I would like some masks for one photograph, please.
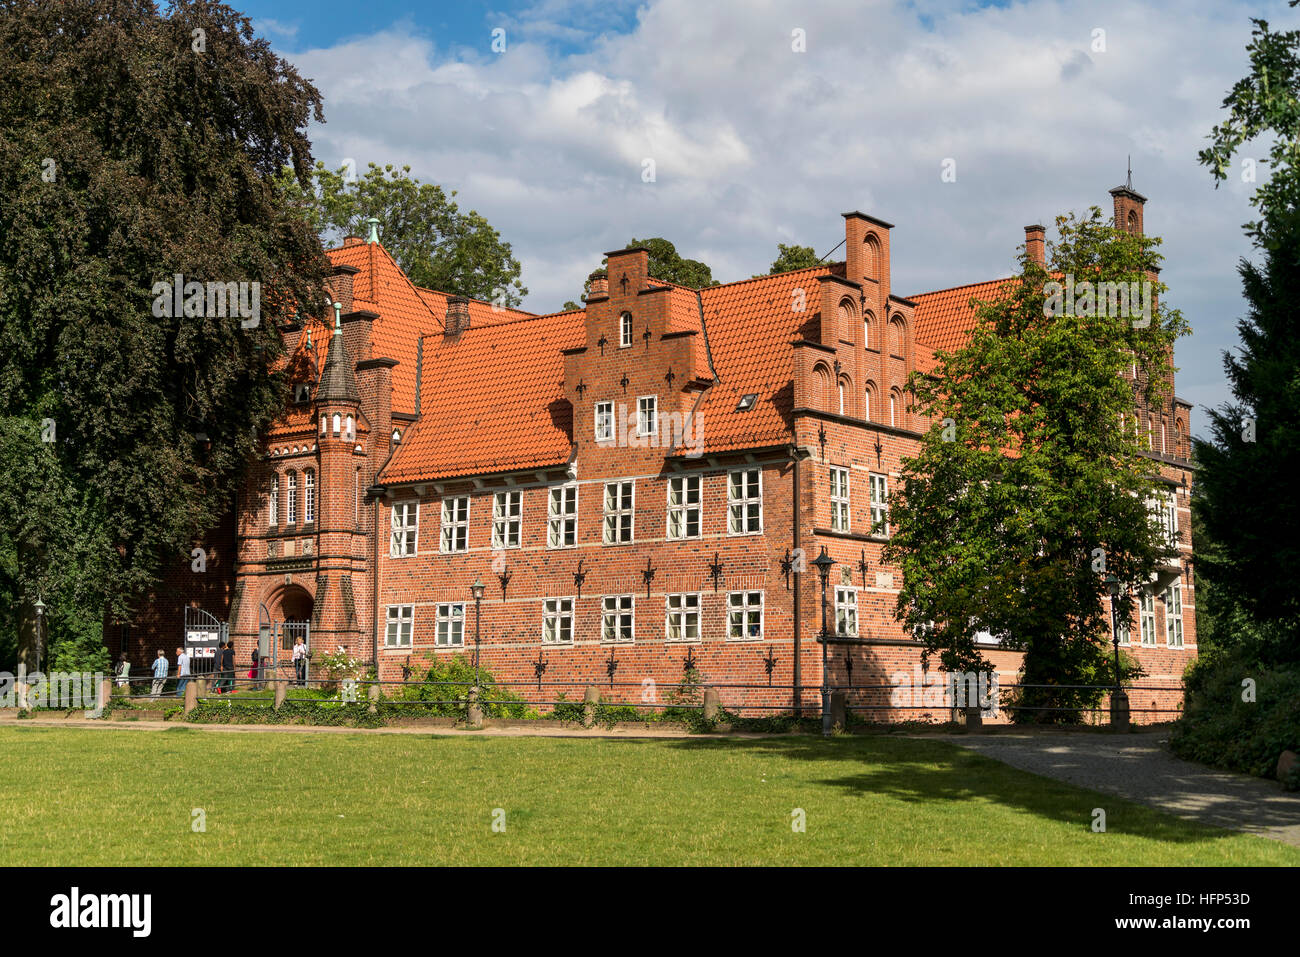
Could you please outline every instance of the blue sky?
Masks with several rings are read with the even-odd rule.
[[[577,297],[602,252],[636,237],[665,236],[725,282],[767,271],[778,242],[808,244],[825,254],[844,237],[840,212],[855,208],[893,222],[892,289],[904,296],[1010,274],[1025,225],[1098,204],[1109,214],[1108,189],[1122,183],[1131,154],[1134,186],[1148,197],[1146,231],[1164,237],[1166,301],[1182,309],[1195,333],[1177,345],[1178,393],[1200,406],[1228,399],[1220,353],[1237,343],[1235,324],[1243,311],[1236,261],[1252,252],[1241,232],[1254,186],[1237,175],[1217,190],[1196,158],[1228,88],[1245,73],[1251,16],[1266,16],[1275,28],[1293,28],[1300,17],[1284,3],[1236,3],[1218,0],[1016,0],[992,4],[939,0],[888,3],[881,0],[551,0],[437,3],[235,0],[264,36],[323,92],[326,123],[310,130],[317,158],[336,168],[344,162],[409,165],[415,177],[458,191],[457,202],[482,213],[513,246],[530,293],[524,307],[543,313]],[[1203,435],[1205,415],[1193,413],[1192,432]],[[493,30],[504,31],[505,49],[493,50]],[[652,183],[642,177],[646,159],[656,164]],[[957,180],[940,179],[951,159]]]

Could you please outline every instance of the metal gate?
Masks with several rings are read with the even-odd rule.
[[[220,621],[216,616],[200,608],[186,607],[184,615],[184,645],[186,652],[190,657],[190,671],[193,676],[208,675],[217,670],[219,645],[228,640],[228,623]]]
[[[293,658],[293,650],[298,637],[302,637],[306,652],[310,652],[310,621],[284,621],[274,623],[270,637],[270,653],[272,661],[272,673],[279,676],[282,663],[295,680],[300,680],[304,685],[309,679],[310,659],[305,657],[300,679]]]

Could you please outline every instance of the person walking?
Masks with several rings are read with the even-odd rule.
[[[292,652],[292,659],[295,670],[296,684],[300,687],[305,686],[307,659],[307,649],[302,636],[298,634]]]
[[[177,647],[176,652],[177,676],[177,682],[176,695],[180,697],[184,697],[185,689],[189,681],[190,671],[190,657],[185,651],[184,647]]]
[[[129,683],[130,666],[126,652],[124,649],[120,654],[116,669],[117,679],[116,683],[118,687],[127,687]]]
[[[154,697],[160,697],[169,671],[169,663],[162,649],[158,649],[156,658],[152,668],[153,680],[150,694]]]

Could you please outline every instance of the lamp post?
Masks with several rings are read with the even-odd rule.
[[[35,670],[39,673],[42,648],[42,634],[46,609],[47,607],[43,601],[38,597],[32,606],[36,614],[35,645]]]
[[[811,563],[817,569],[821,586],[822,624],[820,638],[822,649],[821,689],[822,717],[822,732],[825,737],[831,734],[831,718],[829,698],[830,693],[828,685],[828,644],[829,636],[827,618],[827,606],[826,595],[831,571],[835,563],[828,555],[823,545],[819,557]]]
[[[1111,600],[1112,635],[1114,654],[1114,685],[1117,693],[1120,689],[1119,641],[1117,599],[1121,589],[1119,579],[1113,574],[1108,574],[1105,580]]]
[[[480,636],[481,628],[481,602],[485,588],[481,578],[477,578],[471,587],[475,603],[476,616],[475,631],[475,689],[477,693],[479,679]]]

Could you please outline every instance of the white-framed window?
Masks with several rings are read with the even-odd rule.
[[[320,417],[320,435],[323,436],[327,434],[327,416],[323,413]]]
[[[465,607],[464,603],[446,603],[437,605],[436,616],[436,627],[435,644],[440,647],[458,647],[464,645],[464,617]]]
[[[845,414],[845,389],[843,381],[840,381],[838,385],[838,412],[841,416]]]
[[[835,531],[848,532],[850,527],[849,468],[831,466],[830,471],[831,529]]]
[[[655,435],[657,431],[657,396],[639,396],[637,402],[637,435],[642,437]]]
[[[867,388],[864,392],[864,419],[870,422],[871,416],[871,390]]]
[[[697,641],[700,637],[700,595],[696,593],[681,593],[666,595],[666,608],[665,637],[667,641]]]
[[[548,490],[548,547],[553,548],[570,547],[576,545],[577,485],[555,486]]]
[[[595,404],[594,432],[596,442],[606,442],[613,441],[615,437],[614,405],[613,401],[600,401]]]
[[[413,623],[413,604],[387,606],[386,619],[385,648],[408,648],[412,647]]]
[[[390,557],[403,557],[417,554],[419,502],[415,502],[393,503],[390,510],[391,533],[390,542]]]
[[[1182,610],[1181,584],[1176,583],[1169,586],[1164,595],[1165,606],[1166,632],[1167,646],[1173,648],[1181,648],[1184,644]]]
[[[759,591],[729,592],[727,597],[728,615],[728,625],[727,636],[729,640],[760,640],[763,636],[763,592]]]
[[[1167,540],[1171,546],[1176,546],[1179,532],[1177,503],[1176,494],[1168,493],[1163,496],[1162,509],[1162,522]]]
[[[547,645],[562,644],[573,644],[573,598],[553,598],[543,600],[542,643]]]
[[[443,499],[441,505],[441,530],[439,550],[443,553],[449,553],[467,551],[468,545],[469,496],[457,496]]]
[[[347,415],[345,421],[345,428],[344,437],[349,440],[353,439],[355,435],[354,419],[352,415]]]
[[[891,427],[897,427],[897,395],[891,391],[889,399],[889,414]]]
[[[1141,637],[1141,645],[1153,648],[1157,644],[1156,633],[1155,601],[1154,594],[1144,589],[1139,595],[1139,613]]]
[[[287,525],[295,525],[297,520],[297,472],[290,471],[286,477],[286,512],[285,517]]]
[[[634,490],[634,481],[628,480],[605,483],[604,491],[603,543],[607,545],[633,542]]]
[[[728,475],[728,533],[734,535],[753,534],[762,532],[762,494],[761,469],[754,468],[731,471]]]
[[[634,595],[625,595],[603,596],[602,601],[602,622],[601,641],[607,643],[631,643],[634,638]]]
[[[834,600],[835,622],[835,634],[841,636],[854,637],[858,636],[858,613],[857,590],[851,587],[836,586]]]
[[[342,419],[340,413],[334,413],[332,417],[332,431],[334,435],[338,435],[341,430],[341,423]]]
[[[312,525],[315,521],[316,492],[315,485],[315,473],[313,469],[306,469],[304,473],[304,524]]]
[[[620,348],[626,348],[632,346],[632,315],[628,312],[623,312],[620,317]]]
[[[699,537],[701,533],[701,476],[673,476],[668,481],[666,537],[671,540],[679,540]]]
[[[268,513],[268,527],[274,527],[278,525],[279,513],[279,479],[278,475],[272,476],[269,492]]]
[[[521,491],[495,492],[493,503],[492,549],[520,548],[521,536]]]
[[[1127,645],[1131,642],[1130,625],[1128,620],[1123,618],[1118,618],[1118,624],[1117,635],[1119,643]]]
[[[870,349],[871,335],[871,321],[869,317],[864,319],[863,328],[863,341],[864,349]]]
[[[888,518],[888,480],[885,474],[869,473],[869,499],[872,534],[889,537],[890,533]]]

